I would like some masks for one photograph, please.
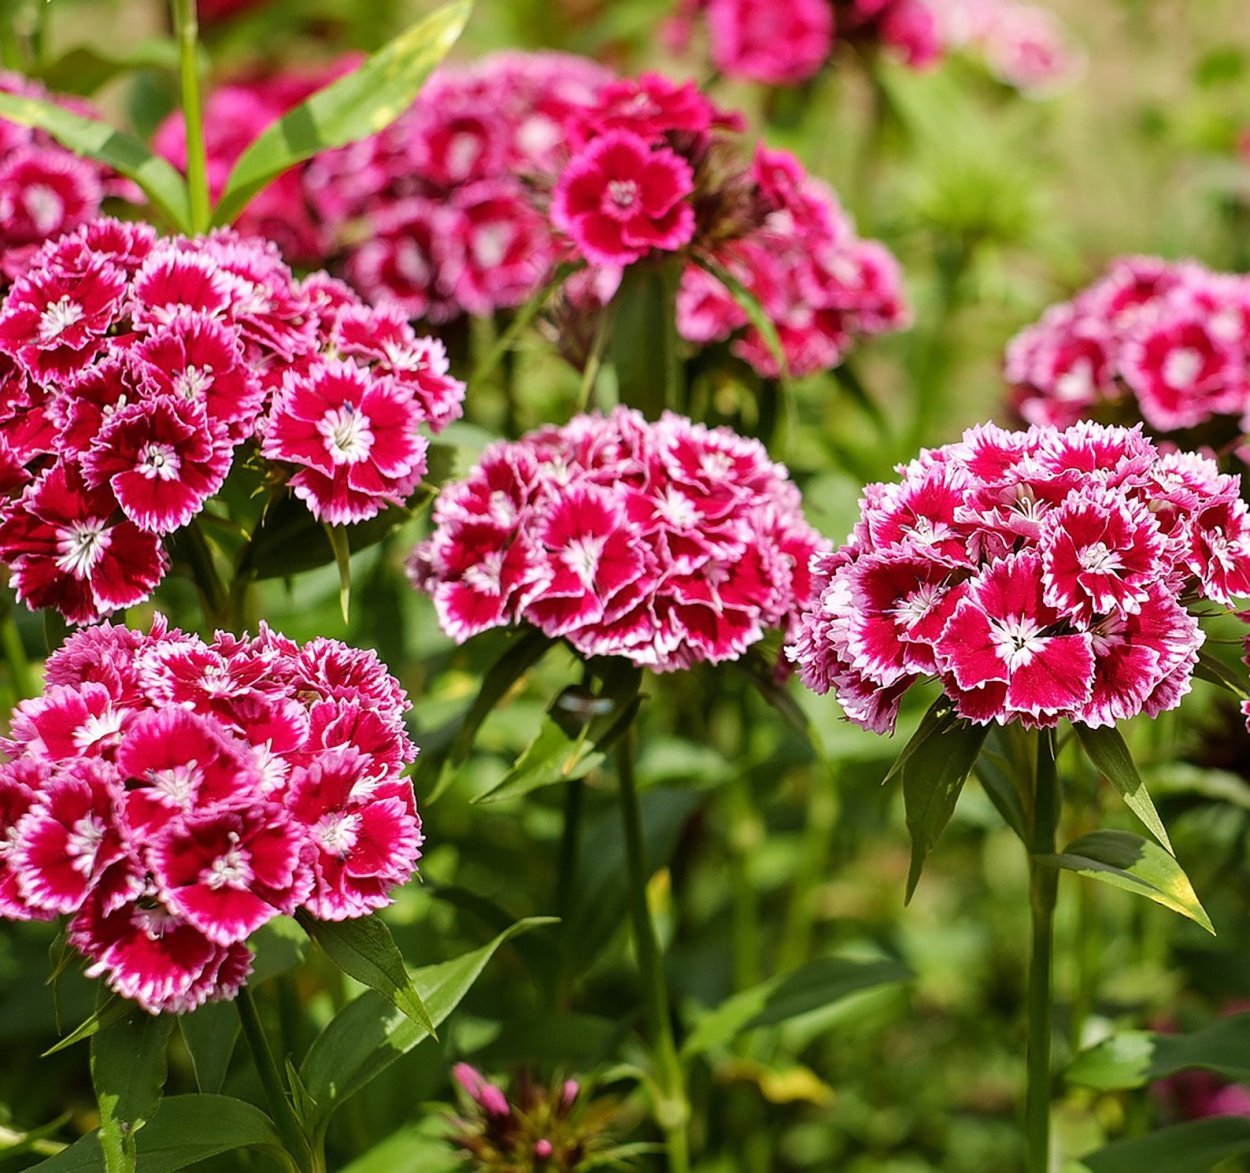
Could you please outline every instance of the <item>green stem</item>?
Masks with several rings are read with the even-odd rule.
[[[311,1144],[292,1106],[267,1038],[250,988],[245,985],[240,991],[236,1001],[243,1034],[252,1056],[269,1111],[288,1154],[300,1173],[325,1173],[326,1167],[323,1153]]]
[[[666,1136],[670,1170],[674,1173],[687,1173],[689,1166],[686,1132],[690,1111],[686,1095],[684,1074],[673,1036],[667,988],[656,935],[647,900],[647,872],[644,853],[642,823],[634,769],[634,734],[632,728],[621,740],[617,753],[619,797],[625,842],[630,911],[636,953],[644,985],[650,1029],[655,1050],[656,1080],[659,1090],[657,1119]]]
[[[1028,1034],[1027,1051],[1027,1085],[1025,1119],[1029,1173],[1047,1173],[1049,1166],[1052,1015],[1053,925],[1059,873],[1054,866],[1039,861],[1037,857],[1055,854],[1060,795],[1055,759],[1054,731],[1043,729],[1037,733],[1037,753],[1030,842],[1030,897],[1032,940],[1027,997]]]
[[[193,232],[198,234],[207,232],[211,224],[211,199],[207,174],[207,154],[204,133],[202,98],[198,48],[198,24],[195,0],[172,0],[173,21],[179,48],[181,95],[185,124],[187,171],[191,225]]]
[[[230,610],[231,596],[223,584],[204,533],[198,521],[193,521],[180,534],[182,552],[185,556],[190,567],[193,578],[201,593],[205,616],[209,623],[216,624],[224,623]]]
[[[13,606],[5,606],[0,622],[0,642],[13,679],[13,684],[18,700],[26,699],[34,696],[40,691],[35,681],[20,633],[16,623]]]
[[[19,72],[23,70],[25,65],[22,48],[17,29],[17,8],[18,0],[3,0],[0,4],[0,63],[6,69]]]

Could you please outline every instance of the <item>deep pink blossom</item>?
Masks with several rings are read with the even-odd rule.
[[[776,84],[792,84],[806,79],[818,71],[832,51],[834,28],[833,10],[829,0],[803,0],[782,7],[766,0],[708,0],[707,19],[713,64],[728,76]]]
[[[322,638],[303,648],[267,629],[254,639],[220,633],[209,646],[158,621],[148,635],[105,624],[73,635],[48,661],[49,690],[15,710],[5,748],[13,759],[0,767],[0,915],[13,919],[69,915],[68,939],[88,960],[87,972],[153,1013],[188,1011],[206,1000],[232,997],[251,970],[246,938],[269,919],[302,909],[315,918],[361,917],[389,903],[394,888],[408,880],[420,855],[421,831],[411,787],[401,773],[416,755],[401,722],[408,699],[375,655]]]
[[[813,560],[815,602],[807,607],[788,650],[806,683],[819,692],[834,690],[849,718],[878,732],[892,729],[902,696],[912,685],[936,676],[963,719],[1053,727],[1061,718],[1097,727],[1175,707],[1188,690],[1204,634],[1187,608],[1203,599],[1226,607],[1250,593],[1250,514],[1238,495],[1239,479],[1221,474],[1211,460],[1190,453],[1161,454],[1140,430],[1081,423],[1064,430],[1040,425],[1018,434],[987,425],[970,430],[960,442],[927,452],[901,470],[900,482],[866,487],[859,521],[844,547]]]
[[[694,231],[694,209],[686,199],[693,191],[693,175],[689,164],[666,146],[652,149],[646,140],[630,131],[612,131],[595,139],[569,163],[552,194],[552,224],[569,235],[580,252],[594,263],[605,265],[631,264],[653,250],[674,251],[689,241]]]
[[[797,491],[757,443],[671,415],[649,424],[637,413],[620,407],[608,417],[580,416],[562,428],[545,428],[516,442],[493,445],[467,480],[448,487],[435,505],[436,532],[415,551],[409,568],[416,584],[432,594],[442,627],[458,641],[493,626],[526,621],[588,655],[618,655],[661,672],[738,657],[770,627],[787,625],[809,580],[805,568],[819,542],[801,515]]]

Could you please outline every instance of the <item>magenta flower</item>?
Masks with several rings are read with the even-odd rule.
[[[157,622],[148,636],[104,624],[77,634],[48,659],[48,692],[16,709],[4,747],[13,759],[0,768],[0,914],[13,919],[67,915],[69,941],[88,958],[88,973],[152,1012],[190,1010],[207,999],[233,996],[251,968],[245,938],[273,917],[303,909],[313,917],[336,920],[361,916],[389,903],[394,888],[410,878],[421,851],[421,828],[410,785],[401,774],[416,754],[402,727],[407,698],[374,655],[320,639],[303,649],[265,629],[256,639],[219,634],[210,646]]]
[[[1188,690],[1204,634],[1186,608],[1204,599],[1225,606],[1250,593],[1250,512],[1238,496],[1239,479],[1221,474],[1210,459],[1190,454],[1161,455],[1140,431],[1083,424],[1062,431],[1046,426],[1015,434],[987,425],[970,430],[960,442],[926,453],[903,469],[900,483],[867,486],[860,521],[845,546],[813,560],[816,603],[806,608],[788,651],[809,687],[835,691],[849,718],[879,732],[892,729],[902,695],[911,685],[936,676],[961,717],[978,723],[1019,721],[1027,726],[1055,726],[1061,718],[1097,727],[1175,707]]]
[[[820,542],[802,517],[797,491],[758,443],[669,414],[650,424],[637,413],[621,407],[608,417],[580,416],[561,428],[545,428],[516,442],[492,445],[468,479],[445,489],[435,505],[436,532],[414,552],[409,569],[415,583],[432,595],[442,628],[459,641],[488,628],[524,620],[586,655],[618,655],[658,671],[676,670],[703,661],[735,660],[769,628],[787,625],[811,584],[806,568]]]
[[[288,484],[315,516],[332,524],[352,523],[376,515],[385,504],[400,504],[414,491],[426,469],[425,456],[428,444],[417,430],[425,417],[411,395],[395,380],[375,380],[353,363],[329,359],[308,375],[288,373],[267,422],[262,452],[269,458],[300,466]]]
[[[270,245],[221,231],[199,239],[158,238],[151,229],[101,220],[46,245],[0,307],[0,552],[23,599],[34,606],[54,606],[75,623],[89,622],[148,597],[169,566],[160,539],[189,524],[222,487],[240,445],[261,441],[283,467],[274,471],[321,516],[343,522],[365,519],[412,494],[424,471],[425,438],[417,427],[440,428],[460,414],[464,385],[450,376],[442,344],[417,335],[395,311],[374,311],[323,274],[298,283]]]
[[[694,236],[694,208],[684,199],[694,191],[692,170],[687,162],[666,146],[653,149],[648,141],[627,130],[604,133],[573,158],[561,176],[552,195],[551,222],[570,237],[579,251],[596,265],[626,265],[642,258],[651,250],[676,251]]]
[[[708,0],[706,12],[712,60],[716,67],[728,76],[779,85],[795,84],[813,76],[829,57],[833,47],[834,17],[830,0],[803,0],[783,6],[764,0]]]

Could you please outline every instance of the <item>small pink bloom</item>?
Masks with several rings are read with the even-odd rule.
[[[781,7],[767,0],[708,0],[707,15],[713,62],[727,76],[784,85],[802,81],[816,73],[831,54],[834,31],[833,9],[829,0],[804,0]]]
[[[288,484],[318,519],[333,524],[346,524],[368,519],[390,504],[401,504],[415,489],[426,469],[427,441],[417,433],[423,415],[411,392],[394,379],[373,379],[352,364],[333,359],[322,362],[306,375],[288,373],[265,426],[264,455],[297,467]]]
[[[653,248],[669,251],[679,249],[691,239],[694,231],[694,209],[685,198],[693,192],[693,174],[688,163],[668,148],[652,149],[646,140],[628,131],[613,131],[599,137],[572,159],[553,191],[551,213],[553,224],[572,238],[577,248],[594,264],[625,265],[640,259]]]

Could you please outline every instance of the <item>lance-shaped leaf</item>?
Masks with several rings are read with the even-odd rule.
[[[212,1001],[204,1004],[193,1012],[178,1016],[178,1025],[193,1067],[197,1087],[201,1092],[218,1093],[223,1086],[239,1032],[239,1017],[233,1005],[226,1001]]]
[[[532,294],[528,300],[514,312],[508,325],[473,369],[468,380],[468,387],[475,389],[488,378],[550,299],[565,283],[571,275],[585,268],[585,262],[565,262],[556,268],[547,282]]]
[[[1175,1034],[1140,1031],[1128,1031],[1117,1033],[1079,1054],[1065,1073],[1069,1083],[1104,1091],[1136,1088],[1184,1070],[1199,1068],[1213,1072],[1228,1080],[1250,1082],[1250,1013],[1222,1018],[1197,1031]]]
[[[608,683],[598,695],[590,695],[577,688],[565,689],[554,703],[538,734],[499,783],[475,801],[499,801],[520,796],[545,786],[582,778],[603,763],[607,755],[624,734],[636,715],[641,702],[638,690],[642,671],[635,669]]]
[[[776,326],[768,316],[758,299],[729,269],[708,257],[699,256],[694,258],[696,264],[725,287],[732,300],[743,310],[751,324],[759,333],[779,371],[781,384],[785,385],[788,378],[788,363]]]
[[[91,94],[115,78],[141,69],[158,70],[173,76],[177,75],[179,64],[179,46],[172,37],[146,39],[130,47],[121,47],[116,53],[100,45],[79,45],[69,49],[53,60],[40,64],[31,72],[50,89],[62,93]]]
[[[229,224],[261,190],[286,170],[320,152],[339,147],[383,130],[408,109],[432,71],[440,64],[462,32],[472,8],[472,0],[458,0],[443,7],[372,55],[357,69],[318,91],[263,132],[245,151],[233,168],[214,214],[215,225]]]
[[[905,900],[910,901],[923,869],[925,860],[945,828],[955,808],[959,795],[989,733],[989,727],[949,719],[951,715],[935,716],[932,708],[891,772],[901,767],[907,825],[911,839],[911,858]]]
[[[1206,647],[1200,649],[1198,661],[1194,670],[1194,675],[1242,699],[1246,699],[1250,694],[1247,690],[1247,684],[1244,672],[1227,664]]]
[[[638,410],[648,419],[658,419],[665,408],[677,408],[681,369],[676,322],[676,296],[680,272],[678,262],[636,263],[628,267],[611,305],[612,320],[609,359],[616,373],[620,402]]]
[[[0,118],[44,131],[68,149],[102,164],[134,181],[143,191],[156,209],[180,232],[190,232],[189,196],[183,179],[169,163],[149,150],[139,139],[100,120],[88,118],[43,99],[0,93]]]
[[[1074,840],[1061,854],[1035,856],[1038,861],[1088,876],[1115,887],[1139,894],[1192,920],[1214,935],[1215,930],[1184,872],[1175,858],[1156,844],[1136,834],[1115,830],[1101,830]]]
[[[299,1070],[306,1092],[318,1106],[319,1116],[308,1121],[309,1128],[322,1128],[335,1108],[432,1033],[393,1009],[376,993],[367,991],[340,1010],[314,1042]],[[509,937],[539,925],[552,923],[551,918],[528,918],[509,927],[485,946],[447,962],[414,970],[411,976],[434,1025],[440,1025],[464,997],[496,951]]]
[[[139,1131],[157,1113],[166,1077],[168,1041],[175,1021],[171,1014],[153,1015],[131,1003],[127,1014],[105,1025],[92,1037],[90,1063],[92,1079],[100,1111],[100,1140],[107,1173],[134,1173],[137,1161],[136,1139]]]
[[[411,979],[390,930],[380,918],[373,916],[334,922],[317,920],[299,911],[295,917],[307,933],[345,973],[374,990],[429,1034],[435,1034],[435,1025]]]
[[[1241,1117],[1219,1116],[1172,1125],[1146,1135],[1116,1142],[1073,1164],[1073,1173],[1163,1173],[1208,1173],[1222,1162],[1250,1153],[1250,1120]]]
[[[99,1030],[124,1017],[132,1011],[133,1006],[130,1002],[115,995],[102,996],[92,1014],[71,1032],[45,1051],[41,1057],[46,1057],[68,1048],[95,1035]]]
[[[1126,803],[1169,853],[1174,854],[1168,836],[1124,739],[1115,727],[1092,728],[1074,721],[1072,728],[1091,762],[1120,792]]]
[[[450,786],[457,769],[468,759],[478,730],[495,706],[542,657],[553,646],[553,641],[536,629],[528,628],[515,636],[500,657],[485,674],[477,696],[464,717],[456,723],[457,727],[450,745],[442,752],[430,750],[427,744],[417,764],[414,786],[427,804],[434,802]]]
[[[914,974],[900,962],[888,959],[862,960],[827,956],[811,962],[787,974],[777,976],[732,996],[700,1018],[682,1049],[684,1057],[689,1058],[726,1045],[742,1032],[779,1023],[838,1002],[856,993],[884,984],[909,980]]]
[[[229,1096],[198,1094],[166,1097],[147,1126],[138,1134],[136,1146],[142,1173],[171,1173],[220,1154],[246,1148],[265,1150],[284,1161],[284,1149],[271,1120],[253,1105]],[[105,1173],[106,1167],[99,1131],[92,1131],[59,1153],[35,1166],[43,1173]]]

